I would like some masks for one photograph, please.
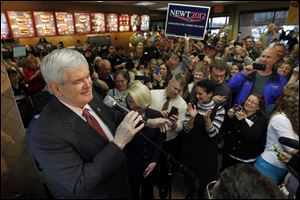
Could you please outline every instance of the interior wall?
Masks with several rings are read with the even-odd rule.
[[[27,145],[25,132],[13,93],[6,69],[3,64],[1,67],[1,199],[10,199],[18,194],[23,194],[30,199],[34,198],[38,199],[46,197],[38,175],[38,172],[30,152]]]

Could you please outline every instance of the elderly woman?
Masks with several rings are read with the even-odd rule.
[[[267,119],[263,112],[265,106],[264,97],[257,93],[251,93],[246,100],[243,106],[238,106],[236,105],[229,109],[227,115],[223,124],[222,131],[224,133],[225,139],[222,168],[224,169],[230,166],[238,163],[253,164],[264,149],[266,138],[267,123]]]
[[[130,186],[133,199],[153,199],[153,188],[154,180],[153,180],[160,154],[160,150],[153,145],[147,140],[149,139],[156,144],[161,148],[166,135],[162,133],[159,128],[151,128],[148,126],[143,129],[135,136],[131,142],[127,144],[124,150],[127,157],[127,169],[129,176]],[[128,89],[128,93],[127,102],[130,109],[138,112],[145,119],[159,118],[163,116],[161,116],[160,112],[149,108],[151,101],[151,95],[150,91],[147,86],[143,84],[139,81],[133,81],[130,85]],[[159,121],[166,120],[162,118]],[[145,135],[148,139],[144,138]]]
[[[116,88],[108,90],[107,95],[112,97],[119,103],[125,107],[127,107],[126,99],[128,92],[129,91],[127,91],[130,80],[130,76],[127,70],[123,69],[116,71],[114,75],[115,84]]]

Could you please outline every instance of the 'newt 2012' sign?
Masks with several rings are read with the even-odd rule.
[[[165,32],[167,35],[176,36],[184,36],[185,34],[191,38],[202,39],[204,38],[204,36],[208,20],[209,19],[210,7],[198,6],[191,5],[175,4],[169,3],[168,6],[168,10],[166,20],[165,28]]]

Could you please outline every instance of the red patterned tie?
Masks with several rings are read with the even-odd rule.
[[[95,118],[90,114],[89,110],[85,108],[84,110],[83,108],[83,115],[86,119],[89,125],[90,125],[98,132],[100,136],[102,136],[105,141],[109,142],[109,140],[107,136],[104,132],[103,130]]]

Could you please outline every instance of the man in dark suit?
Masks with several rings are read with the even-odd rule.
[[[82,198],[80,199],[93,198],[103,199],[112,198],[130,198],[129,190],[125,168],[125,156],[122,150],[125,146],[133,137],[138,132],[144,127],[144,124],[138,125],[141,119],[137,112],[132,111],[127,114],[123,120],[110,108],[105,105],[99,96],[93,95],[92,88],[92,82],[90,77],[88,64],[83,55],[76,51],[68,49],[58,49],[47,55],[43,60],[41,66],[42,73],[50,89],[55,95],[45,107],[36,122],[32,125],[28,140],[30,148],[36,160],[43,169],[43,171],[50,179],[58,193],[58,198]],[[105,135],[98,134],[98,131],[89,124],[89,117],[84,116],[86,109],[90,113],[101,127]],[[121,122],[118,127],[116,122]]]

